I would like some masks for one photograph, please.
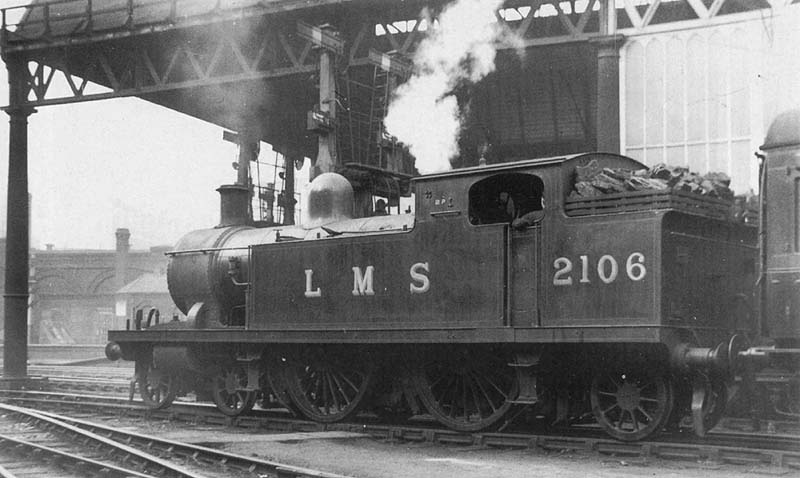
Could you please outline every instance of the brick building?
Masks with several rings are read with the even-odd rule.
[[[59,250],[52,248],[31,251],[30,302],[28,323],[30,343],[71,343],[82,344],[105,343],[108,329],[125,327],[125,320],[139,307],[159,307],[164,318],[172,317],[172,305],[167,291],[166,274],[167,257],[163,254],[168,248],[160,247],[143,250],[130,250],[130,231],[119,228],[116,232],[116,250]],[[0,267],[5,270],[5,239],[0,239]]]

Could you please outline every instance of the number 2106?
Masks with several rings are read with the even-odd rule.
[[[604,284],[609,284],[617,280],[619,273],[619,264],[613,256],[605,254],[600,257],[594,267],[597,276]],[[558,257],[553,264],[555,271],[553,278],[553,284],[557,286],[573,285],[573,263],[568,257]],[[630,281],[639,281],[645,278],[647,271],[645,265],[645,255],[639,252],[631,253],[625,262],[625,272]],[[588,255],[580,255],[580,276],[579,283],[591,283],[591,267]]]

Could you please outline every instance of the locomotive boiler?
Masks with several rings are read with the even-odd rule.
[[[353,187],[343,175],[323,174],[315,179],[308,194],[307,220],[300,226],[254,227],[241,212],[249,197],[247,188],[223,187],[221,226],[188,233],[170,254],[168,282],[174,301],[188,320],[145,326],[136,320],[131,330],[110,332],[109,358],[133,359],[143,400],[151,407],[167,407],[179,392],[209,393],[220,410],[232,416],[250,409],[259,394],[273,397],[293,411],[322,422],[341,421],[360,409],[393,415],[427,413],[445,425],[466,432],[502,425],[525,409],[546,422],[565,422],[590,413],[610,435],[622,440],[642,439],[689,414],[699,435],[714,425],[725,405],[728,387],[740,372],[740,354],[757,331],[754,287],[759,257],[756,228],[730,219],[723,200],[667,191],[571,199],[578,169],[585,168],[640,170],[644,165],[617,154],[591,153],[462,169],[413,179],[414,213],[355,218]],[[508,216],[508,198],[513,198],[515,222]]]

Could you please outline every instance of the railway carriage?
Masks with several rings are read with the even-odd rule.
[[[476,431],[503,424],[524,409],[547,421],[567,421],[590,411],[609,434],[623,440],[638,440],[666,426],[670,417],[692,409],[698,433],[712,426],[724,404],[726,385],[733,377],[736,354],[746,346],[743,337],[754,328],[752,292],[757,255],[756,228],[730,221],[718,202],[706,198],[655,192],[624,198],[570,199],[578,167],[642,169],[644,165],[620,155],[595,153],[470,168],[414,178],[414,214],[353,218],[353,186],[338,174],[323,174],[312,182],[304,226],[252,227],[235,208],[242,200],[223,197],[221,226],[187,234],[171,253],[168,280],[173,299],[189,320],[155,325],[136,320],[131,330],[110,332],[109,356],[135,360],[142,396],[153,407],[167,406],[178,392],[207,388],[220,409],[233,416],[250,408],[259,390],[273,395],[291,409],[321,422],[341,420],[361,408],[407,414],[425,411],[444,424],[457,430]],[[514,222],[498,199],[504,195],[515,201]]]

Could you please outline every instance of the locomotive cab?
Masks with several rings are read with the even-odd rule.
[[[503,173],[482,179],[474,183],[469,189],[469,207],[468,216],[471,224],[476,225],[502,223],[517,224],[514,228],[520,228],[538,223],[544,216],[543,198],[544,186],[542,179],[535,175],[527,173]]]

